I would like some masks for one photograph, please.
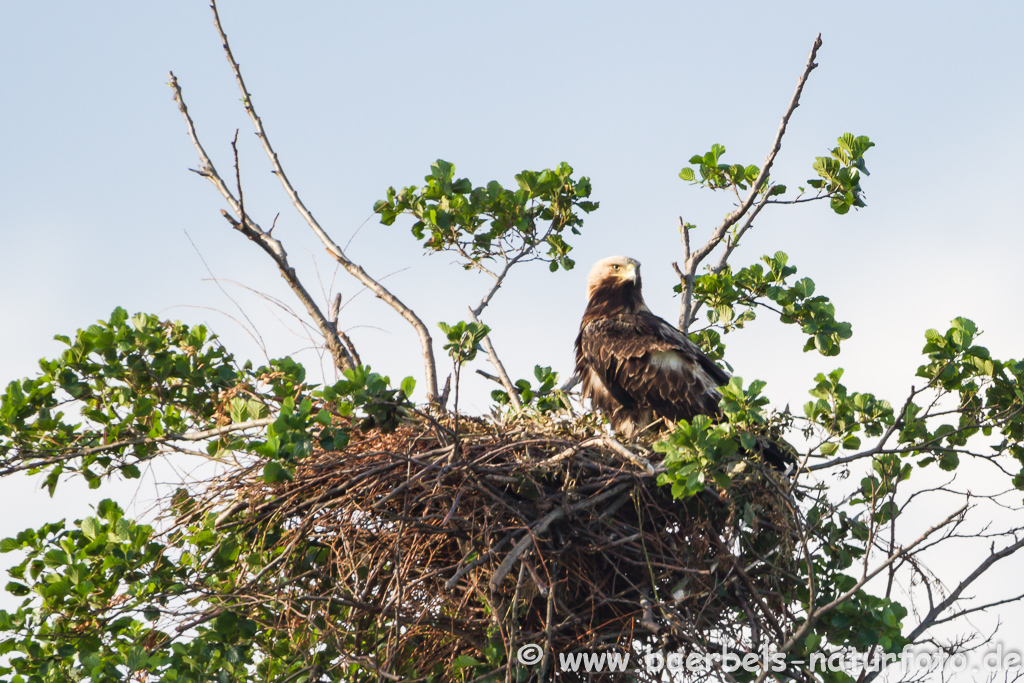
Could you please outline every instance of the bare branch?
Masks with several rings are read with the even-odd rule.
[[[356,366],[362,365],[362,361],[349,337],[339,329],[339,321],[342,299],[341,292],[335,294],[330,307],[330,317],[329,324],[345,345],[353,361]]]
[[[282,276],[302,303],[322,334],[336,366],[343,371],[356,365],[346,346],[353,347],[347,336],[342,343],[342,335],[333,328],[307,291],[288,262],[288,257],[280,241],[261,229],[245,212],[240,198],[236,198],[217,171],[198,138],[193,120],[189,114],[178,82],[172,71],[170,78],[175,100],[186,121],[189,136],[200,156],[201,170],[197,172],[212,182],[238,217],[234,218],[226,212],[221,212],[232,226],[262,248],[276,263]],[[236,165],[236,177],[240,183],[240,174],[237,170],[237,149],[235,149]]]
[[[689,260],[691,255],[691,251],[688,227],[680,215],[678,218],[679,226],[684,252],[684,262]]]
[[[718,273],[722,272],[726,266],[728,259],[738,245],[745,232],[751,228],[754,220],[763,208],[768,202],[768,192],[765,192],[761,200],[760,199],[732,237],[726,241],[726,247],[723,251],[718,263],[713,269],[713,272]]]
[[[287,176],[276,153],[271,145],[262,122],[254,107],[251,96],[244,82],[239,65],[233,56],[228,40],[220,19],[216,1],[212,0],[211,5],[215,25],[222,40],[222,45],[241,92],[244,107],[254,125],[258,137],[280,182],[297,210],[328,251],[346,271],[361,282],[379,298],[389,305],[412,325],[420,340],[425,367],[428,400],[434,403],[437,399],[437,376],[431,336],[427,327],[415,313],[357,264],[349,259],[340,247],[326,233],[302,201]]]
[[[507,262],[501,272],[496,275],[488,270],[484,269],[495,278],[495,282],[475,308],[470,308],[475,320],[475,317],[481,314],[501,286],[511,267],[525,256],[528,252],[524,250],[515,257]]]
[[[1024,536],[1000,550],[991,552],[989,556],[975,568],[973,572],[962,581],[957,586],[946,598],[934,606],[914,630],[908,635],[908,639],[913,642],[938,620],[939,616],[959,599],[964,590],[989,569],[994,563],[1011,555],[1024,546]]]
[[[496,353],[489,334],[484,337],[481,343],[484,348],[487,352],[489,360],[495,368],[502,385],[505,389],[511,403],[516,412],[521,411],[523,407],[522,402],[517,389],[512,383],[504,367]],[[469,313],[473,322],[480,324],[479,319],[475,310],[470,308]],[[497,288],[497,284],[492,292]],[[507,268],[503,272],[507,272]]]
[[[265,242],[263,238],[275,239],[251,226],[236,219],[225,211],[221,215],[237,230],[259,245],[277,264],[281,274],[314,321],[323,336],[338,369],[343,370],[355,368],[358,364],[349,352],[349,348],[354,348],[351,340],[342,332],[336,329],[325,317],[285,258],[281,256]]]

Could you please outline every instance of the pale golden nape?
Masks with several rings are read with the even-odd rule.
[[[611,278],[636,282],[639,277],[640,261],[624,256],[612,256],[598,261],[592,268],[587,279],[587,294],[589,299],[599,285]]]

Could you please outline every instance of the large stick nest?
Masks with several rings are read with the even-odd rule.
[[[798,585],[796,563],[800,560],[787,481],[755,463],[744,462],[727,491],[708,489],[696,496],[677,501],[636,454],[655,455],[640,443],[620,444],[596,429],[592,419],[573,423],[527,417],[504,426],[460,417],[457,441],[451,437],[453,423],[404,425],[389,435],[374,431],[356,437],[343,452],[321,452],[301,462],[291,482],[266,485],[257,466],[217,480],[206,493],[219,499],[241,499],[217,523],[244,528],[264,545],[283,549],[281,563],[258,582],[257,598],[277,604],[282,624],[289,623],[319,642],[329,641],[352,660],[378,671],[449,675],[470,656],[508,675],[504,667],[516,667],[516,649],[531,643],[544,648],[544,663],[516,673],[548,681],[559,653],[613,649],[636,652],[638,644],[681,649],[749,646],[760,630],[776,631]]]

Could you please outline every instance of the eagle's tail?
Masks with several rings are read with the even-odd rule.
[[[758,449],[763,460],[778,471],[788,474],[794,472],[798,464],[797,452],[791,445],[782,440],[770,440],[764,437],[758,439]]]

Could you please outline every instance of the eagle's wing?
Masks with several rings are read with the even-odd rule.
[[[598,318],[584,324],[580,337],[580,351],[583,358],[615,399],[627,407],[640,406],[652,409],[662,416],[672,419],[690,419],[697,414],[718,415],[719,395],[715,388],[727,382],[729,376],[684,335],[668,322],[648,312]]]

